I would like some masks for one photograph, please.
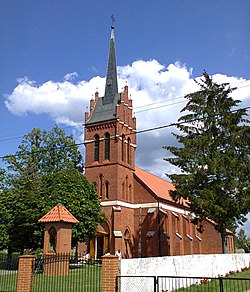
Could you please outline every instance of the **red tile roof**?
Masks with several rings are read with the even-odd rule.
[[[65,207],[61,204],[59,204],[52,209],[40,219],[37,221],[41,223],[52,222],[56,222],[75,223],[79,223],[79,222]]]
[[[171,197],[169,192],[170,190],[174,190],[175,188],[173,184],[150,173],[138,167],[135,167],[135,175],[158,197],[166,200],[173,201],[172,197]]]

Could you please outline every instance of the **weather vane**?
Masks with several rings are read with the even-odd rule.
[[[111,16],[112,21],[112,25],[111,28],[114,28],[114,24],[115,20],[114,15],[113,13]]]

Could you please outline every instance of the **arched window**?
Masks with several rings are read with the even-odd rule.
[[[127,141],[128,142],[127,145],[127,163],[131,164],[130,163],[130,143],[131,141],[129,137]]]
[[[126,176],[126,184],[125,189],[126,187],[125,194],[125,200],[128,200],[128,176]]]
[[[107,133],[105,135],[105,152],[104,159],[106,160],[110,160],[110,135],[111,134]]]
[[[107,180],[105,183],[105,196],[107,200],[109,197],[109,184]]]
[[[168,214],[167,211],[164,217],[163,228],[163,233],[167,236],[169,236],[169,225]]]
[[[102,199],[103,185],[103,176],[101,173],[99,176],[99,198]]]
[[[94,146],[94,161],[99,161],[99,148],[100,144],[99,135],[95,135]]]
[[[122,161],[126,160],[125,159],[125,136],[123,133],[122,138],[122,154],[121,152],[122,156]]]

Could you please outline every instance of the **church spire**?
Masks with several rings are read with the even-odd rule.
[[[103,101],[103,104],[108,104],[113,103],[115,96],[116,93],[118,93],[117,71],[116,62],[116,61],[115,40],[114,35],[114,17],[112,14],[111,19],[112,17],[111,34],[109,52],[108,65],[106,79],[105,93]]]

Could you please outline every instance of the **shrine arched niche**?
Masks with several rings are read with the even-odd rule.
[[[48,231],[49,237],[49,251],[52,252],[56,252],[56,238],[57,232],[54,226],[50,227]]]

